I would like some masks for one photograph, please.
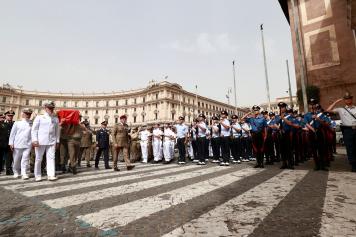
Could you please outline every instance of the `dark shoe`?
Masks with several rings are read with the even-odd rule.
[[[70,173],[72,173],[73,172],[72,167],[68,167],[68,170],[66,170]]]
[[[261,165],[257,164],[253,167],[256,168],[260,168],[260,166]]]
[[[260,168],[264,168],[264,165],[263,164],[258,167]]]
[[[91,168],[89,167],[93,167],[89,164],[87,164],[86,167]]]
[[[115,166],[114,171],[120,171],[120,169],[116,167]]]
[[[72,171],[73,175],[76,175],[77,173],[77,167],[72,167]]]
[[[112,167],[110,166],[106,166],[105,169],[112,169]]]
[[[169,164],[171,162],[167,161],[164,161],[163,164]]]
[[[94,169],[99,170],[99,167],[97,166],[94,167],[96,168]]]
[[[282,169],[286,169],[288,167],[285,165],[283,165],[279,168]]]
[[[320,169],[320,167],[314,167],[314,171],[319,171]]]
[[[66,173],[67,170],[64,164],[63,166],[62,164],[61,169],[61,170],[63,174]]]
[[[127,166],[127,170],[131,170],[134,169],[135,165],[129,165],[131,166]]]
[[[329,171],[329,169],[325,167],[321,168],[322,171]]]

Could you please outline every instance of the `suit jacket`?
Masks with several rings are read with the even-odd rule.
[[[118,147],[129,147],[129,133],[128,135],[129,128],[127,124],[124,124],[120,123],[116,125],[115,125],[113,133],[113,141],[114,145],[118,145]]]
[[[109,138],[109,134],[108,130],[101,128],[101,129],[97,131],[96,136],[97,147],[102,148],[109,148],[110,142]]]
[[[0,148],[4,148],[8,147],[9,138],[8,133],[8,124],[4,123],[6,122],[1,122],[0,125]]]

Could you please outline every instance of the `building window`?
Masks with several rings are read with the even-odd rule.
[[[85,114],[87,115],[88,114],[88,110],[85,110]]]
[[[118,114],[118,109],[117,110],[116,108],[115,113]]]
[[[136,112],[136,108],[134,108],[134,112]]]
[[[78,102],[75,102],[75,107],[78,107]]]
[[[106,101],[106,107],[109,107],[109,101]]]
[[[98,114],[98,110],[96,110],[95,113]]]
[[[144,96],[143,98],[143,103],[147,102],[146,101],[146,98]]]
[[[143,114],[142,116],[142,122],[146,121],[145,120],[145,116]]]
[[[67,105],[67,101],[64,101],[63,103],[63,107],[66,107]]]
[[[174,104],[172,104],[172,109],[174,109]]]
[[[99,107],[99,103],[100,102],[96,101],[96,107]]]
[[[98,119],[95,119],[95,123],[97,126],[98,122]]]
[[[202,108],[204,108],[204,103],[202,103]]]
[[[175,115],[176,114],[172,113],[172,118],[173,122],[175,119]]]
[[[157,109],[158,108],[158,104],[155,104],[155,108]]]
[[[89,107],[89,102],[86,102],[86,107]]]
[[[136,116],[134,117],[133,118],[134,121],[132,122],[136,123]]]
[[[116,106],[119,106],[119,101],[116,101]]]
[[[135,97],[134,102],[135,105],[137,103],[137,99]]]
[[[117,125],[118,121],[118,118],[115,118],[115,122]]]
[[[108,114],[108,110],[106,110],[106,114]]]
[[[125,105],[128,105],[128,100],[126,98],[125,103]]]
[[[2,102],[5,103],[6,103],[6,96],[3,96]]]
[[[25,105],[29,105],[29,101],[30,100],[26,99]]]
[[[174,94],[172,92],[172,100],[174,100]]]
[[[200,107],[200,102],[198,102],[198,107]]]
[[[156,100],[158,100],[158,93],[156,93]]]
[[[127,109],[125,109],[125,115],[127,113]]]
[[[39,106],[42,106],[42,100],[39,100]]]
[[[158,118],[158,113],[155,113],[155,120],[159,119]]]
[[[143,105],[142,110],[145,111],[145,106],[144,107]]]

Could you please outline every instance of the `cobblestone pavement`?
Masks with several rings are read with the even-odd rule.
[[[36,184],[33,180],[24,181],[0,175],[0,236],[150,236],[286,236],[356,236],[356,174],[350,172],[343,150],[339,150],[329,172],[312,170],[313,164],[311,160],[292,170],[280,170],[278,163],[273,166],[268,166],[264,169],[252,169],[252,162],[222,167],[211,164],[202,167],[191,163],[181,167],[175,164],[164,165],[140,164],[132,171],[115,172],[103,169],[81,168],[77,176],[69,174],[59,175],[59,179],[55,182],[44,181]]]

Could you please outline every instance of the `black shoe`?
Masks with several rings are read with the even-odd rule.
[[[260,166],[261,165],[257,164],[253,167],[256,168],[260,168]]]
[[[351,172],[356,172],[356,167],[353,167],[351,170]]]
[[[258,167],[260,168],[264,168],[264,165],[263,164]]]
[[[116,167],[115,166],[113,170],[116,171],[120,171],[120,169]]]
[[[163,164],[169,164],[171,162],[169,161],[164,161]]]
[[[136,166],[134,165],[129,165],[131,166],[127,166],[127,170],[131,170]]]
[[[62,165],[61,170],[63,174],[66,173],[67,169],[66,169],[65,165]]]
[[[94,169],[99,170],[99,167],[97,166],[94,167],[96,168]]]
[[[320,169],[320,167],[314,167],[314,171],[319,171]]]
[[[89,164],[87,164],[86,167],[91,168],[89,167],[93,167]]]
[[[288,169],[294,170],[294,166],[288,166]]]
[[[68,167],[67,171],[70,173],[72,173],[73,172],[72,167]]]
[[[73,175],[76,175],[77,173],[77,167],[72,167],[72,171]]]
[[[282,169],[286,169],[288,167],[285,165],[283,165],[279,168]]]
[[[106,166],[105,169],[112,169],[112,167],[110,166]]]

